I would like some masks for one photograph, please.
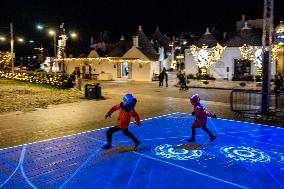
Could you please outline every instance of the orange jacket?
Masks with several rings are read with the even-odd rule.
[[[120,108],[120,106],[119,104],[114,106],[107,112],[110,114],[112,114],[114,111],[119,110],[119,116],[116,122],[116,124],[119,128],[123,129],[127,129],[129,125],[131,118],[132,116],[135,120],[136,124],[140,125],[140,120],[139,116],[136,112],[135,109],[131,109],[133,110],[129,112],[127,112]]]

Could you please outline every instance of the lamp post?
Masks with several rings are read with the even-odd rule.
[[[11,21],[10,26],[10,37],[11,53],[11,67],[12,75],[12,79],[14,79],[14,39],[13,28],[13,24]]]
[[[49,30],[49,35],[53,36],[54,39],[53,43],[54,47],[54,57],[56,57],[56,32],[53,30]]]

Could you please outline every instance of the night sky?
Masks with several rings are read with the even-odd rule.
[[[151,35],[158,25],[161,32],[167,36],[178,35],[183,31],[192,32],[199,35],[205,32],[205,27],[214,27],[220,31],[234,31],[236,21],[241,20],[241,14],[246,15],[248,19],[262,18],[263,10],[263,0],[217,0],[213,1],[199,0],[195,1],[189,0],[146,0],[142,1],[128,0],[112,0],[74,1],[48,0],[44,1],[38,0],[31,1],[7,0],[0,3],[0,34],[8,34],[8,30],[9,22],[13,21],[15,29],[15,36],[22,36],[26,39],[32,39],[37,43],[41,42],[45,44],[46,50],[52,52],[52,37],[48,36],[44,31],[40,32],[35,29],[36,24],[43,24],[47,26],[59,27],[60,23],[64,21],[67,31],[76,30],[79,34],[79,39],[76,41],[67,40],[67,44],[70,51],[75,55],[89,51],[90,38],[93,34],[96,38],[101,31],[107,31],[113,42],[117,42],[122,34],[129,38],[137,31],[139,25],[141,24],[146,35]],[[280,20],[284,20],[284,0],[275,0],[275,6],[274,15],[275,19],[274,23],[278,24]],[[25,54],[34,53],[28,45],[23,45],[16,44],[16,48],[20,51],[18,54]],[[8,47],[8,45],[0,44],[0,51]]]

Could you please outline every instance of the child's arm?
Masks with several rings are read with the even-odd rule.
[[[118,105],[113,106],[107,113],[105,116],[105,118],[110,117],[112,113],[120,108],[120,107],[119,103]]]
[[[214,118],[216,118],[216,115],[211,113],[212,112],[209,112],[205,110],[206,114],[206,116]]]
[[[140,125],[141,123],[140,118],[136,111],[133,109],[133,110],[130,114],[135,120],[136,125]]]

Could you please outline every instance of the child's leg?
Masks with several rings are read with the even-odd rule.
[[[118,126],[114,126],[114,127],[109,128],[106,133],[107,141],[107,142],[110,146],[112,142],[112,137],[113,133],[117,132],[117,131],[121,130]]]
[[[127,129],[121,129],[124,135],[128,137],[133,140],[134,143],[136,143],[140,141]]]
[[[133,141],[135,145],[134,149],[137,149],[138,145],[139,147],[140,142],[131,132],[130,133],[128,129],[121,129],[124,135],[128,137],[133,140]]]
[[[202,128],[210,137],[210,142],[211,142],[216,139],[216,138],[207,127],[202,127]]]
[[[196,129],[193,125],[192,127],[192,135],[191,139],[187,140],[189,142],[194,142],[195,140],[195,129]]]

